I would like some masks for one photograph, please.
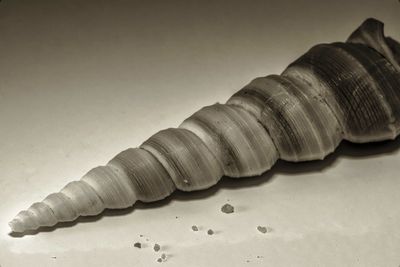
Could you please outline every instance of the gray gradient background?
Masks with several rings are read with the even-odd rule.
[[[112,211],[93,219],[82,219],[76,224],[63,224],[61,228],[22,237],[10,236],[7,222],[20,210],[60,189],[68,182],[80,177],[91,168],[105,163],[121,150],[138,145],[153,133],[164,128],[177,126],[182,120],[202,106],[225,100],[254,77],[283,71],[284,67],[316,43],[344,40],[367,17],[375,17],[385,22],[388,34],[400,41],[400,3],[394,0],[372,1],[90,1],[4,1],[0,3],[0,261],[2,267],[19,266],[158,266],[157,255],[151,248],[155,241],[160,243],[168,257],[168,266],[400,266],[400,181],[398,175],[400,140],[379,145],[356,146],[345,143],[323,162],[296,164],[280,163],[263,177],[233,181],[225,179],[215,189],[189,194],[179,193],[157,204],[143,205],[124,211]],[[230,216],[219,213],[219,208],[229,199],[238,211]],[[263,236],[255,230],[256,225],[266,225],[274,230]],[[141,251],[132,247],[135,241],[143,241],[145,246]],[[192,224],[199,224],[201,232],[194,233],[189,229]],[[217,233],[211,237],[204,232],[210,227]]]

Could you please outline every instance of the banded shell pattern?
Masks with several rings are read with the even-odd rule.
[[[348,42],[316,45],[289,66],[282,74],[256,78],[236,93],[224,104],[216,104],[202,108],[184,121],[179,127],[163,130],[153,135],[138,148],[130,148],[120,153],[104,166],[100,166],[91,170],[78,181],[69,182],[60,192],[51,194],[43,200],[20,212],[9,224],[13,232],[22,232],[36,229],[42,226],[53,226],[58,222],[71,221],[80,216],[98,215],[105,209],[119,209],[131,206],[137,201],[150,202],[165,198],[175,190],[189,191],[205,189],[217,183],[223,175],[238,178],[259,175],[271,168],[278,158],[295,162],[322,159],[334,150],[343,139],[358,143],[394,139],[400,132],[400,44],[392,38],[384,36],[382,23],[374,19],[368,19],[349,37]]]

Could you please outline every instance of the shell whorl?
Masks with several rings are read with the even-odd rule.
[[[137,201],[150,202],[165,198],[175,190],[189,191],[205,189],[217,183],[222,176],[243,177],[259,175],[271,168],[278,158],[289,161],[303,161],[321,159],[335,150],[342,139],[362,143],[396,138],[400,131],[400,44],[392,38],[384,36],[382,23],[374,19],[367,19],[348,39],[346,43],[321,44],[314,47],[287,67],[282,74],[256,78],[236,93],[224,104],[216,104],[202,108],[184,121],[179,127],[163,130],[153,135],[138,148],[130,148],[116,155],[107,165],[93,168],[78,181],[69,182],[60,192],[48,195],[42,202],[36,202],[26,210],[20,212],[9,224],[13,232],[22,232],[36,229],[42,226],[52,226],[59,222],[75,220],[79,216],[97,215],[105,209],[119,209],[131,206]]]

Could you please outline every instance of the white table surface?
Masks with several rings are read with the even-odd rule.
[[[224,178],[220,184],[206,191],[174,194],[166,200],[151,204],[139,204],[128,210],[107,211],[101,216],[87,218],[23,236],[11,235],[7,223],[20,210],[58,190],[70,181],[78,179],[91,168],[103,164],[125,148],[137,146],[153,133],[164,128],[177,126],[185,118],[204,105],[222,102],[254,77],[281,72],[284,67],[316,43],[344,40],[367,17],[373,16],[385,22],[387,33],[400,40],[400,3],[396,1],[285,1],[218,2],[174,1],[4,1],[0,6],[0,266],[161,266],[335,266],[400,266],[400,178],[398,174],[400,161],[400,139],[382,144],[355,145],[344,143],[324,161],[295,164],[280,162],[270,171],[260,177],[235,180]],[[221,213],[220,207],[228,201],[237,209],[230,215]],[[257,225],[270,227],[272,231],[264,235],[256,230]],[[162,252],[167,255],[167,260],[161,263],[155,262]],[[158,254],[151,249],[158,242],[162,247]],[[133,247],[134,242],[143,242],[143,249]],[[193,233],[191,225],[197,225],[201,230]],[[216,232],[211,237],[205,232],[210,228]]]

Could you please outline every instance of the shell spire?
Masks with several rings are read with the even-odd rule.
[[[160,200],[168,196],[175,190],[190,191],[206,189],[217,183],[223,175],[236,178],[259,175],[268,170],[279,159],[296,162],[322,159],[334,150],[343,139],[359,143],[393,139],[397,137],[400,131],[400,44],[392,38],[383,36],[383,23],[375,19],[368,19],[353,32],[345,43],[320,44],[315,46],[287,67],[282,74],[256,78],[236,93],[224,104],[216,104],[202,108],[189,117],[177,128],[170,128],[154,134],[138,148],[130,148],[120,153],[105,165],[92,169],[79,180],[69,183],[57,193],[50,194],[41,202],[35,203],[26,210],[20,212],[9,224],[13,232],[23,232],[45,226],[53,226],[59,222],[72,221],[79,216],[97,215],[105,209],[122,209],[133,205],[136,201],[149,202]]]

